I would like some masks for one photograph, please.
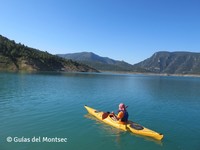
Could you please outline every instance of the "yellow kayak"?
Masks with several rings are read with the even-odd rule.
[[[153,138],[157,140],[162,140],[163,136],[163,134],[159,133],[156,132],[138,124],[131,121],[129,121],[125,124],[121,124],[114,118],[113,114],[111,114],[107,112],[105,112],[99,111],[85,105],[86,106],[84,106],[89,113],[97,118],[102,121],[106,123],[119,129],[121,129],[125,131],[129,131],[135,134],[146,136]]]

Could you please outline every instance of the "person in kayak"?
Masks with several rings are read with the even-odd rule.
[[[118,120],[119,122],[119,123],[123,124],[127,124],[126,123],[128,120],[129,115],[127,110],[125,109],[129,106],[125,106],[125,104],[121,103],[119,105],[118,115],[117,116],[113,113],[112,113],[114,117],[114,119]]]

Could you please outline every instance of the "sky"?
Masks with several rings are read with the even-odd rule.
[[[158,51],[181,51],[200,52],[200,0],[0,0],[0,34],[16,42],[54,54],[63,54],[87,51],[88,52],[93,52],[104,57],[109,57],[113,59],[126,61],[131,64],[137,63],[149,57]]]

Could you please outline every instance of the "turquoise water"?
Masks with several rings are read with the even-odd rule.
[[[113,150],[174,150],[200,150],[200,145],[200,78],[184,77],[167,77],[138,75],[100,74],[68,73],[39,73],[35,74],[23,73],[0,73],[0,150],[80,150],[91,149],[100,150],[104,149]],[[102,123],[89,115],[84,108],[84,104],[100,110],[109,111],[116,111],[120,102],[123,102],[129,106],[128,109],[130,115],[130,119],[156,131],[163,133],[165,137],[161,142],[148,138],[121,131]],[[52,138],[64,138],[65,142],[49,142],[41,141],[43,137]],[[32,141],[34,137],[41,139],[37,141]],[[12,138],[11,142],[6,141],[8,137]]]

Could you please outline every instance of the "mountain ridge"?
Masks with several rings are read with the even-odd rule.
[[[98,70],[107,71],[131,71],[132,69],[132,65],[126,62],[112,59],[108,57],[103,57],[96,54],[92,52],[81,52],[77,53],[61,54],[57,54],[57,55],[66,59],[71,59],[78,62],[87,64],[88,65]]]
[[[200,53],[183,51],[178,52],[178,51],[173,52],[163,51],[162,51],[154,53],[150,58],[148,58],[132,66],[135,68],[139,68],[144,70],[144,72],[158,73],[175,74],[200,74]]]
[[[114,60],[110,58],[106,57],[102,57],[97,55],[92,52],[84,52],[76,53],[64,54],[60,54],[59,56],[76,61],[87,64],[88,65],[99,70],[106,71],[116,71],[141,73],[145,73],[166,74],[180,74],[185,75],[190,74],[199,75],[200,73],[200,53],[195,52],[181,51],[176,51],[172,52],[166,51],[160,51],[156,52],[150,57],[140,62],[133,65],[127,63],[122,61]]]

